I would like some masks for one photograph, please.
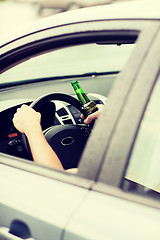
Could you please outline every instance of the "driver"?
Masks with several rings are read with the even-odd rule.
[[[21,107],[17,109],[17,111],[14,116],[13,121],[13,123],[16,129],[21,132],[25,134],[28,140],[33,158],[34,161],[40,164],[43,164],[47,166],[63,170],[63,167],[60,160],[54,151],[50,146],[44,136],[43,133],[40,122],[41,122],[41,116],[39,112],[37,112],[32,108],[27,105],[22,105]],[[97,105],[97,106],[99,110],[96,112],[88,116],[84,121],[85,124],[91,123],[94,119],[98,118],[102,110],[103,106],[104,105]],[[78,169],[74,168],[66,170],[72,173],[76,173]],[[83,115],[82,118],[84,118]]]

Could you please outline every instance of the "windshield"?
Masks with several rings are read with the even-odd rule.
[[[66,76],[83,75],[89,73],[94,74],[114,72],[120,71],[124,66],[128,58],[131,54],[134,44],[112,45],[102,44],[98,44],[88,44],[69,47],[46,53],[32,58],[20,64],[5,72],[0,75],[0,84],[8,83],[12,83],[20,81],[25,81],[42,78],[46,78],[62,76]]]

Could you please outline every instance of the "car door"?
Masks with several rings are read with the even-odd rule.
[[[90,189],[92,189],[99,176],[97,173],[101,172],[101,161],[106,150],[106,145],[102,144],[103,149],[99,149],[99,143],[95,140],[100,132],[104,130],[103,123],[101,129],[100,127],[103,117],[96,123],[95,130],[95,134],[91,137],[90,142],[87,146],[79,168],[79,172],[76,176],[63,172],[51,169],[28,162],[1,153],[0,178],[1,190],[0,195],[1,203],[0,212],[2,213],[0,219],[1,231],[1,237],[11,239],[17,236],[22,238],[49,239],[64,239],[64,230],[72,218],[80,208],[91,193]],[[117,33],[122,33],[122,35],[134,37],[140,31],[144,32],[144,36],[140,37],[140,43],[147,35],[148,26],[152,26],[149,36],[138,62],[134,63],[135,68],[132,70],[129,83],[125,85],[125,95],[120,90],[121,96],[125,97],[139,66],[142,62],[147,50],[153,39],[157,30],[157,24],[145,24],[137,23],[134,25],[129,22],[123,21],[119,23],[119,21],[114,21],[110,23],[107,21],[103,23],[97,22],[86,23],[81,25],[75,29],[68,25],[68,29],[67,39],[70,45],[70,40],[78,40],[77,35],[82,37],[80,43],[86,39],[91,41],[94,33],[103,37],[103,32],[109,36],[114,36],[113,32]],[[23,46],[18,45],[13,51],[8,50],[7,54],[3,56],[1,68],[7,69],[17,61],[22,60],[22,52],[28,51],[28,55],[25,55],[27,59],[31,54],[33,47],[28,44]],[[51,43],[50,31],[47,41],[44,36],[46,42],[36,39],[39,43],[34,49],[37,54],[42,45],[46,51],[46,46],[53,46],[53,42],[57,44],[56,47],[66,45],[66,38],[63,37],[65,27],[56,29],[58,38]],[[92,159],[92,163],[89,162],[92,156],[90,147],[91,141],[94,141],[96,146],[95,150],[96,154]],[[121,99],[115,111],[116,118],[125,99]],[[128,66],[133,63],[131,58],[125,69],[128,73]],[[134,54],[137,55],[139,51],[139,47],[137,47]],[[113,129],[113,124],[109,123],[108,128]],[[108,143],[109,139],[105,138],[104,144]],[[16,45],[15,43],[11,43],[12,47]],[[45,34],[39,33],[38,37]],[[17,43],[21,44],[21,40]],[[83,211],[83,218],[85,216]],[[99,157],[96,159],[97,154]],[[125,75],[125,70],[123,74]],[[114,90],[113,97],[114,99]],[[112,108],[112,99],[111,106]]]
[[[76,176],[43,167],[12,156],[1,153],[0,156],[0,182],[1,186],[0,197],[0,239],[14,239],[18,238],[25,239],[29,238],[38,239],[61,239],[63,235],[63,230],[67,222],[74,213],[84,199],[93,182],[87,179],[82,179]],[[3,71],[13,66],[23,59],[24,60],[41,50],[41,42],[44,48],[53,47],[54,37],[52,44],[48,43],[47,35],[50,40],[50,31],[49,35],[40,33],[44,38],[42,43],[38,33],[37,41],[37,46],[35,42],[36,35],[31,42],[31,36],[25,38],[27,40],[20,39],[3,48],[1,52],[3,54],[3,58],[1,58],[1,70]],[[8,94],[8,88],[2,89],[5,91],[1,91],[1,99],[5,101],[6,97],[11,100],[18,97],[19,99],[24,98],[26,90],[31,95],[31,99],[36,92],[30,88],[30,92],[25,85],[16,90],[16,83],[13,88],[11,86]],[[62,45],[64,44],[63,35],[63,27],[59,34],[59,41]],[[47,86],[44,84],[42,88],[40,84],[41,94]],[[74,30],[71,38],[73,42],[75,39]],[[63,39],[63,44],[61,43]]]
[[[146,54],[138,68],[133,70],[132,61],[129,70],[132,83],[130,90],[122,104],[119,116],[113,128],[110,129],[111,125],[106,126],[108,118],[113,122],[115,113],[111,112],[110,106],[106,107],[106,111],[95,127],[95,131],[97,130],[97,141],[93,137],[88,144],[88,148],[84,153],[84,157],[88,156],[88,161],[99,160],[99,151],[96,155],[96,146],[102,149],[104,146],[98,140],[107,137],[111,133],[107,141],[105,149],[100,167],[97,172],[96,182],[93,186],[88,196],[66,227],[65,240],[73,239],[78,235],[80,239],[115,239],[157,239],[160,237],[159,230],[159,224],[160,220],[159,213],[160,204],[159,169],[159,142],[155,143],[155,137],[151,135],[153,132],[159,137],[159,125],[154,127],[154,122],[145,125],[146,118],[159,123],[159,79],[160,60],[159,55],[160,50],[159,45],[160,37],[160,33],[157,27],[154,37],[146,49]],[[110,101],[111,101],[112,111],[116,110],[112,104],[116,104],[121,94],[117,91],[120,87],[117,80],[112,90]],[[128,87],[125,81],[121,85],[124,95]],[[146,139],[146,133],[144,136],[143,128],[147,126],[150,132]],[[128,73],[120,76],[129,81]],[[98,124],[105,125],[98,133]],[[81,167],[87,166],[87,160],[84,164],[82,158]],[[147,141],[152,145],[150,150],[146,143]],[[132,78],[132,70],[135,71],[136,76]],[[145,158],[146,154],[148,162],[146,166]],[[85,167],[82,174],[85,176]],[[133,53],[135,60],[138,58]],[[105,126],[107,134],[105,136]],[[143,47],[140,43],[139,48]],[[156,137],[156,140],[160,138]]]
[[[64,227],[68,220],[86,196],[87,191],[86,189],[90,187],[91,182],[81,181],[81,186],[84,184],[84,187],[79,187],[71,184],[72,181],[80,181],[74,175],[69,177],[67,173],[53,171],[49,169],[31,164],[22,160],[23,159],[18,160],[13,157],[4,156],[2,153],[0,156],[1,161],[0,168],[0,179],[1,177],[0,186],[1,190],[0,193],[0,239],[31,239],[29,238],[38,239],[61,239]]]

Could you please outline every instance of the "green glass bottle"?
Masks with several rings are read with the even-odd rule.
[[[72,82],[71,83],[74,89],[79,101],[81,105],[82,112],[84,116],[84,118],[88,118],[86,117],[93,113],[97,111],[98,109],[95,102],[90,100],[87,96],[83,90],[80,86],[78,82],[76,80]]]

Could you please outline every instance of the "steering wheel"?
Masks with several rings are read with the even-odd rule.
[[[46,128],[43,132],[47,141],[52,148],[56,153],[60,160],[65,170],[66,169],[73,168],[77,167],[79,161],[83,150],[91,130],[89,126],[84,124],[77,124],[75,125],[58,125],[52,126],[47,129]],[[76,108],[81,112],[81,107],[79,101],[75,98],[65,94],[61,93],[52,93],[54,94],[49,94],[41,97],[32,102],[30,106],[31,107],[35,110],[38,111],[39,107],[43,105],[45,103],[51,100],[57,100],[65,102],[70,104]],[[31,155],[31,153],[27,139],[25,135],[26,134],[21,134],[21,139],[24,150],[30,155]]]

